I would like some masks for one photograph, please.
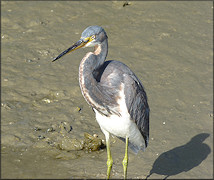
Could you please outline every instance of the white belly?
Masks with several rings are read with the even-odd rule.
[[[130,135],[130,131],[134,126],[133,122],[127,117],[120,117],[116,115],[112,115],[109,117],[107,117],[101,114],[97,111],[95,110],[96,117],[97,121],[99,124],[101,128],[110,133],[116,136],[122,137],[125,138]]]
[[[131,120],[127,118],[120,117],[116,115],[113,115],[109,117],[107,117],[101,114],[96,110],[94,108],[95,112],[97,121],[100,126],[101,129],[107,138],[109,138],[108,132],[116,136],[124,138],[128,137],[131,144],[135,146],[134,150],[136,154],[140,149],[144,150],[145,148],[145,142],[143,138],[143,137],[138,129],[136,124]]]

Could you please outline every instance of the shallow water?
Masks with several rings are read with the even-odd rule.
[[[52,59],[79,39],[82,31],[89,25],[101,25],[106,31],[109,38],[109,53],[107,59],[113,59],[121,61],[128,65],[137,75],[141,80],[147,92],[151,111],[150,122],[150,141],[147,150],[136,155],[130,151],[129,156],[128,178],[174,178],[213,178],[213,60],[213,36],[212,32],[213,22],[213,9],[212,2],[184,2],[152,1],[132,2],[123,8],[123,1],[115,2],[110,1],[102,2],[96,1],[76,2],[54,2],[2,1],[2,21],[1,38],[2,42],[1,61],[2,68],[1,75],[1,162],[1,178],[106,178],[106,149],[90,152],[83,150],[73,150],[68,152],[55,146],[58,138],[63,134],[52,133],[49,129],[63,123],[72,128],[68,135],[71,139],[83,140],[85,132],[92,134],[97,134],[99,138],[105,139],[95,119],[93,112],[82,97],[78,83],[78,68],[80,60],[89,49],[82,49],[74,52],[53,63]],[[125,144],[117,138],[111,137],[111,148],[114,161],[111,178],[122,178],[123,172],[121,161],[124,155]]]

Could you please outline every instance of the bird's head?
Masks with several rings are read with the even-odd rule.
[[[105,39],[106,41],[107,37],[105,30],[102,27],[98,26],[90,26],[86,28],[82,33],[80,40],[76,42],[76,43],[66,50],[62,52],[59,56],[58,56],[52,61],[55,61],[60,58],[66,54],[83,47],[93,47],[98,44],[101,44]]]
[[[98,26],[90,26],[86,28],[82,33],[80,41],[81,39],[84,43],[85,41],[85,46],[83,47],[92,47],[103,42],[103,41],[108,38],[107,37],[106,33],[102,27]]]

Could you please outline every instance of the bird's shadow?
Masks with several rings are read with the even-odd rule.
[[[163,153],[158,157],[154,163],[152,168],[149,174],[146,178],[146,179],[154,173],[167,176],[163,179],[169,178],[167,177],[178,174],[182,172],[186,172],[199,165],[202,161],[206,159],[211,150],[209,146],[203,142],[208,136],[209,138],[209,134],[205,133],[201,133],[193,137],[187,144],[180,146],[168,151]]]

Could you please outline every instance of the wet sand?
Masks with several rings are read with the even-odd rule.
[[[66,125],[66,136],[72,139],[83,140],[85,132],[92,134],[97,134],[99,138],[105,139],[95,119],[93,112],[83,98],[78,83],[78,68],[80,61],[85,54],[93,49],[87,48],[78,50],[53,63],[52,59],[79,39],[82,31],[89,25],[100,25],[105,29],[109,38],[109,51],[107,59],[112,59],[121,61],[128,65],[142,81],[147,93],[151,110],[150,123],[150,140],[149,145],[145,152],[141,152],[137,155],[129,151],[129,157],[128,178],[143,178],[147,177],[152,179],[171,178],[213,178],[213,36],[212,32],[213,22],[213,9],[212,2],[170,2],[166,1],[158,2],[137,1],[123,7],[124,2],[101,2],[97,1],[75,2],[54,2],[2,1],[1,56],[1,178],[106,178],[106,149],[90,152],[83,149],[73,150],[59,148],[57,141],[62,134],[58,131],[54,131],[50,128],[57,127],[62,123]],[[111,148],[114,161],[111,178],[123,178],[122,160],[124,155],[125,143],[112,136],[111,143]]]

